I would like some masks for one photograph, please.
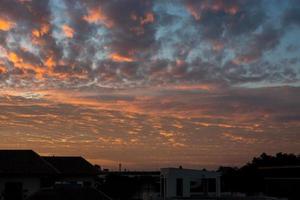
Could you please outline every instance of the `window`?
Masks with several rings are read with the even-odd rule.
[[[192,181],[190,183],[190,192],[193,193],[202,193],[204,188],[203,189],[203,184],[201,179],[196,180]]]
[[[162,177],[161,177],[160,181],[160,185],[161,197],[163,197],[164,199],[165,195],[165,189],[166,179]]]
[[[178,178],[177,180],[176,178],[176,196],[180,196],[179,197],[183,196],[183,179],[182,178]]]
[[[212,178],[209,178],[208,181],[208,192],[216,192],[216,179]]]

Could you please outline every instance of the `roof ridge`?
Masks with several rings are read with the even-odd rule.
[[[41,161],[47,165],[57,173],[62,173],[50,163],[48,162],[44,159],[43,158],[43,157],[36,152],[32,150],[31,151],[38,156]]]
[[[40,159],[51,168],[56,172],[56,173],[61,174],[61,173],[57,168],[47,161],[41,156],[40,155]]]
[[[0,172],[3,173],[12,173],[41,174],[46,173],[53,174],[57,174],[61,172],[40,156],[38,153],[31,149],[9,149],[1,150],[0,148],[0,161],[2,165],[0,167]],[[15,163],[19,163],[19,165],[17,164]]]

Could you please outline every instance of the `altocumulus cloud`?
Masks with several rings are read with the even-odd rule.
[[[273,152],[282,151],[299,152],[299,115],[300,111],[299,86],[300,69],[299,64],[300,43],[298,37],[300,30],[300,5],[298,0],[281,1],[207,0],[200,1],[184,0],[167,1],[133,0],[114,1],[106,0],[0,0],[0,121],[1,147],[12,147],[34,148],[45,154],[64,152],[68,154],[74,154],[78,145],[82,149],[82,153],[94,162],[110,165],[121,161],[133,167],[148,168],[164,165],[186,163],[191,166],[216,166],[221,163],[242,163],[261,151]]]

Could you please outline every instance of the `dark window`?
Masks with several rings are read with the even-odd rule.
[[[208,192],[216,192],[216,179],[212,178],[209,178],[208,181]]]
[[[183,179],[182,178],[178,178],[177,180],[176,178],[176,196],[183,196]]]
[[[203,191],[203,184],[201,178],[200,180],[192,181],[190,183],[190,192],[193,193],[202,193]]]

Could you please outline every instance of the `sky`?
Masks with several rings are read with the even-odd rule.
[[[219,166],[241,166],[263,152],[273,154],[280,152],[300,154],[300,0],[294,0],[152,0],[0,0],[0,149],[32,149],[43,155],[80,155],[105,168],[117,169],[119,163],[128,170],[150,170],[170,166],[213,169]]]

